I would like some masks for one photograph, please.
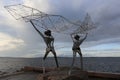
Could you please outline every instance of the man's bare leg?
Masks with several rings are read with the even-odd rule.
[[[47,56],[50,51],[46,51],[45,56],[44,54],[43,60],[45,60]]]
[[[57,68],[59,67],[59,66],[56,53],[54,49],[52,52],[53,53],[56,64]]]
[[[76,54],[77,53],[73,51],[73,59],[70,69],[68,74],[70,75],[75,62]]]
[[[45,54],[42,61],[43,70],[43,74],[45,74],[45,65],[44,60],[45,60],[47,56],[50,51],[48,51],[46,50]]]
[[[83,59],[81,51],[79,52],[80,58],[81,70],[83,70]]]

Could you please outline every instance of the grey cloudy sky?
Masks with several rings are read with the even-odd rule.
[[[87,38],[85,42],[83,43],[81,47],[82,47],[83,55],[86,56],[119,56],[120,58],[120,45],[119,47],[120,41],[120,12],[119,8],[120,2],[119,0],[73,0],[10,0],[12,1],[6,0],[1,0],[0,3],[0,20],[1,18],[0,25],[0,56],[3,57],[10,57],[8,56],[15,57],[40,57],[44,55],[45,49],[45,44],[44,44],[42,39],[33,28],[31,24],[29,23],[25,23],[24,21],[20,20],[16,20],[5,10],[4,5],[19,3],[20,3],[36,8],[41,11],[45,12],[49,14],[56,14],[61,15],[73,21],[76,20],[80,20],[82,21],[86,13],[89,13],[91,16],[93,21],[97,23],[99,23],[98,28],[89,33]],[[54,34],[56,42],[55,40],[55,43],[56,51],[58,54],[58,56],[72,56],[71,45],[72,47],[72,42],[70,38],[70,36],[66,35],[58,34]]]

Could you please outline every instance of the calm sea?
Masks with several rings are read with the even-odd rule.
[[[86,70],[93,71],[108,72],[120,73],[120,57],[85,57],[84,60],[84,69]],[[42,66],[42,58],[5,58],[1,57],[0,60],[0,71],[5,72],[13,72],[20,69],[21,68],[25,66]],[[58,58],[60,66],[70,66],[72,61],[72,58],[64,58],[60,57]],[[48,67],[53,67],[57,66],[55,64],[54,58],[50,57],[52,58],[47,58],[45,61],[45,66]],[[79,68],[80,64],[79,58],[77,58],[75,62],[75,65],[73,66],[78,66]]]

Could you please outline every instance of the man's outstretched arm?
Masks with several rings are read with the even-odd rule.
[[[73,34],[70,34],[71,37],[73,42],[74,42]]]
[[[42,36],[44,40],[44,35],[38,30],[32,21],[31,19],[30,22],[33,26],[36,31],[41,35],[41,38]]]

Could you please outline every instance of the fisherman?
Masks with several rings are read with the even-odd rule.
[[[85,37],[81,39],[80,40],[80,35],[75,34],[77,35],[75,35],[71,34],[71,37],[73,41],[73,45],[72,49],[73,53],[73,59],[69,73],[70,75],[71,73],[71,71],[74,65],[75,59],[77,52],[80,56],[80,57],[81,70],[83,70],[83,60],[82,53],[80,47],[80,46],[87,37],[87,34],[89,33],[86,33]]]
[[[56,63],[57,67],[59,67],[57,58],[56,53],[54,47],[54,38],[51,34],[51,32],[52,31],[48,30],[44,32],[45,36],[43,37],[45,42],[47,46],[45,54],[43,58],[43,60],[45,60],[49,52],[52,52],[54,56]]]
[[[51,34],[51,30],[46,30],[44,33],[44,34],[39,31],[35,26],[32,21],[30,21],[33,26],[35,29],[41,36],[44,40],[44,42],[45,42],[47,47],[46,50],[45,54],[43,58],[44,61],[49,53],[50,52],[52,52],[54,56],[57,68],[59,67],[59,66],[56,53],[54,47],[54,38]]]

